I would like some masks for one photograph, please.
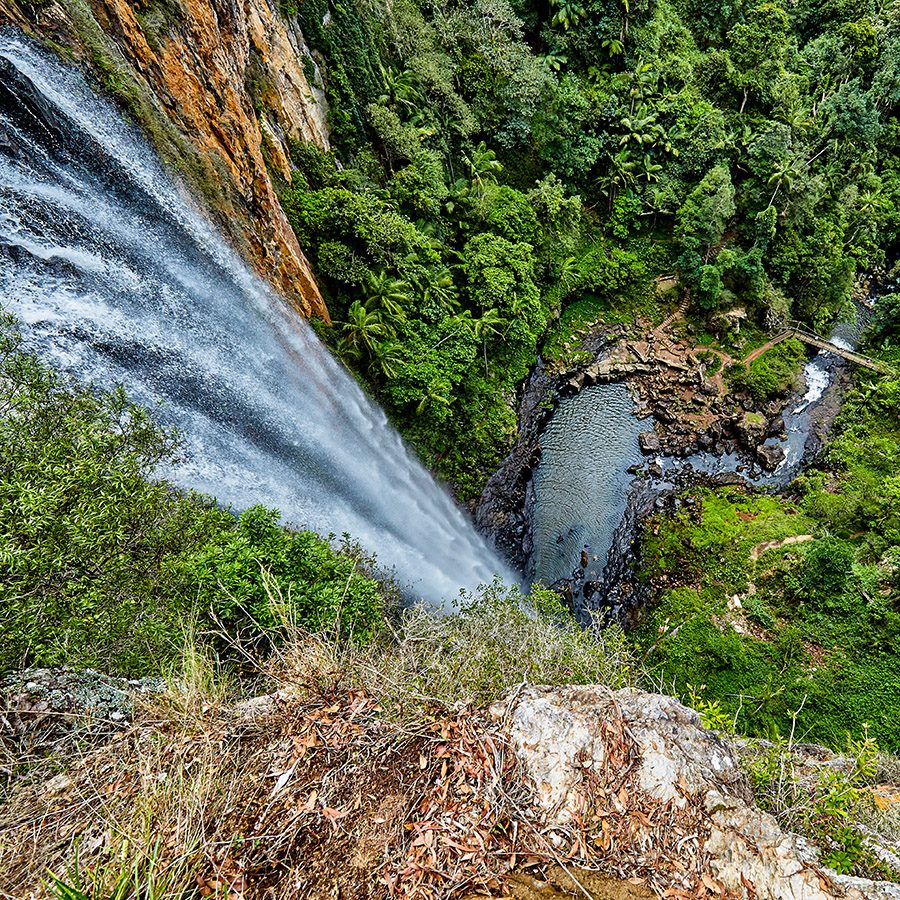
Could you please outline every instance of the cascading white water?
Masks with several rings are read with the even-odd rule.
[[[380,409],[374,406],[299,317],[249,272],[169,178],[135,129],[125,124],[114,108],[91,92],[81,76],[12,31],[0,33],[0,301],[23,321],[26,345],[60,369],[104,388],[122,382],[134,399],[159,411],[159,417],[178,426],[186,445],[187,461],[165,475],[180,485],[201,490],[238,510],[258,502],[279,508],[287,521],[325,533],[350,533],[414,594],[440,603],[499,574],[512,578],[447,494],[409,452]]]

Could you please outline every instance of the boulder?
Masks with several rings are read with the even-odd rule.
[[[661,448],[661,442],[658,434],[654,431],[646,431],[639,434],[639,443],[642,453],[647,454],[651,454],[658,453]]]
[[[760,444],[756,449],[756,455],[764,469],[770,471],[774,471],[785,458],[784,450],[778,445]]]
[[[900,884],[843,876],[822,866],[815,850],[800,837],[783,831],[773,816],[756,807],[733,744],[703,727],[698,714],[672,698],[631,689],[613,691],[603,686],[525,687],[492,708],[493,715],[507,725],[509,740],[549,824],[563,832],[593,818],[621,817],[631,824],[610,847],[610,860],[626,858],[652,874],[655,889],[669,896],[683,896],[692,874],[716,896],[778,900],[900,900]],[[671,865],[671,852],[677,847],[677,865]]]

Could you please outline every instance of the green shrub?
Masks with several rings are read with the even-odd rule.
[[[130,402],[121,389],[101,394],[63,379],[22,350],[11,319],[5,315],[0,323],[0,570],[1,671],[23,663],[87,665],[134,674],[158,670],[161,661],[176,656],[186,623],[225,624],[257,631],[272,627],[285,615],[310,629],[335,628],[365,641],[379,628],[385,603],[380,587],[358,570],[359,554],[346,545],[340,554],[311,532],[292,532],[278,526],[278,513],[257,507],[237,519],[202,496],[180,493],[153,476],[159,463],[176,461],[178,436],[156,424],[146,411]],[[268,598],[274,593],[284,598],[285,609],[272,609]]]
[[[242,513],[236,527],[216,532],[194,552],[181,555],[176,564],[179,579],[196,594],[200,609],[208,609],[231,630],[236,630],[249,621],[256,627],[275,630],[287,618],[293,626],[315,631],[335,629],[358,640],[369,641],[383,625],[384,600],[382,590],[377,583],[363,574],[359,567],[361,552],[345,541],[342,553],[335,553],[327,543],[314,533],[307,531],[294,532],[281,527],[277,511],[256,505]]]
[[[814,542],[805,553],[805,566],[801,576],[802,586],[807,595],[818,600],[827,602],[840,596],[847,587],[856,555],[854,549],[846,542],[836,538],[825,538]]]

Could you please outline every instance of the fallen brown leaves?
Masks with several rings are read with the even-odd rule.
[[[578,873],[606,873],[667,898],[729,897],[710,873],[703,849],[707,835],[704,815],[689,799],[682,806],[650,800],[638,786],[636,744],[616,716],[600,724],[606,758],[601,771],[581,761],[576,813],[562,826],[539,807],[499,724],[483,710],[435,711],[431,718],[401,723],[386,720],[376,700],[361,690],[331,691],[278,700],[264,715],[245,720],[224,716],[183,734],[173,726],[135,727],[129,734],[80,758],[64,791],[49,798],[38,783],[18,793],[0,817],[0,841],[20,840],[29,847],[30,862],[0,854],[0,876],[24,894],[36,888],[48,865],[63,871],[77,844],[83,866],[99,864],[117,849],[116,836],[153,833],[159,863],[180,859],[198,895],[230,900],[339,898],[343,900],[440,900],[478,895],[509,896],[513,873],[541,874],[553,867],[567,873],[575,896],[592,897]]]

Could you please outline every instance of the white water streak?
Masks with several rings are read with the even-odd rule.
[[[183,486],[197,488],[238,509],[260,502],[279,508],[287,520],[325,534],[349,532],[416,593],[438,603],[506,571],[445,492],[409,452],[385,418],[287,305],[252,275],[168,177],[140,137],[72,71],[12,32],[0,33],[0,297],[25,324],[26,343],[54,365],[106,388],[123,382],[133,396],[179,427],[187,446],[188,461],[167,475]]]

